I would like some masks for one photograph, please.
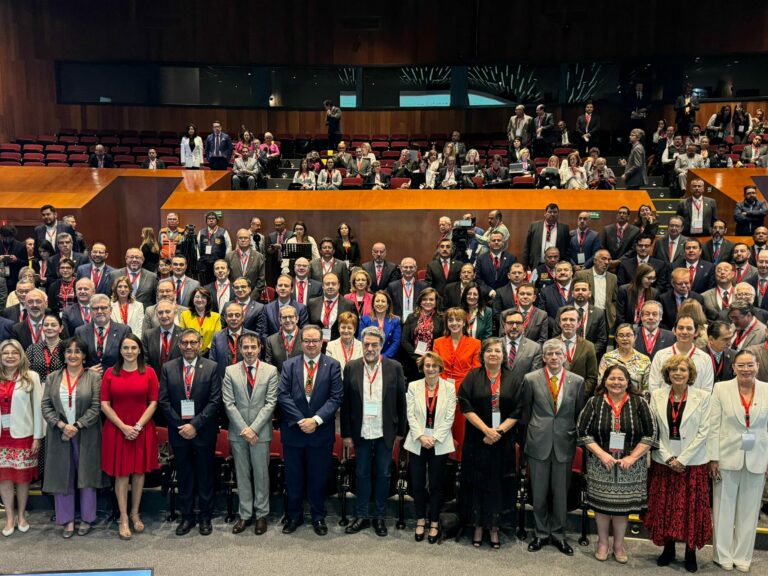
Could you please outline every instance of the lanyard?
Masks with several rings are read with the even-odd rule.
[[[501,369],[498,373],[495,378],[495,379],[491,377],[490,373],[486,368],[486,375],[491,384],[491,397],[492,411],[499,411],[499,399],[500,387]]]
[[[656,328],[655,335],[651,335],[644,327],[642,330],[642,334],[647,354],[652,354],[655,346],[660,334],[660,329]]]
[[[322,270],[324,275],[331,272],[332,271],[335,264],[335,258],[332,258],[330,262],[327,264],[329,264],[326,268],[326,261],[321,259]]]
[[[340,339],[339,343],[342,349],[343,354],[345,361],[345,365],[349,362],[354,353],[354,341],[353,339],[352,345],[347,353],[347,349],[343,342]]]
[[[569,299],[570,291],[571,290],[564,290],[560,284],[560,283],[556,281],[555,285],[562,298],[563,302],[567,304]]]
[[[223,296],[229,291],[230,287],[230,283],[228,280],[223,284],[219,284],[217,288],[217,301],[221,309],[221,301]]]
[[[244,275],[250,258],[250,250],[244,253],[239,247],[238,249],[239,258],[241,265],[241,270]]]
[[[85,307],[81,305],[78,306],[80,306],[81,316],[86,324],[88,324],[91,322],[91,318],[90,309],[86,312]]]
[[[331,315],[334,308],[338,302],[338,297],[329,304],[327,299],[324,302],[324,310],[325,312],[323,318],[323,326],[326,328],[330,327],[331,322],[330,321]]]
[[[71,380],[69,370],[65,368],[65,373],[67,382],[68,398],[68,406],[70,410],[72,407],[72,403],[73,393],[75,392],[79,379],[85,371],[81,370],[75,378],[73,383]]]
[[[725,352],[721,353],[720,360],[718,363],[715,356],[713,352],[708,347],[708,351],[712,361],[713,367],[714,372],[715,370],[715,377],[719,377],[723,369],[725,356]]]
[[[27,318],[27,322],[32,338],[34,344],[38,343],[41,337],[42,331],[42,320],[40,323],[37,331],[34,330],[32,324],[31,320],[28,313]]]
[[[411,298],[413,291],[413,282],[407,283],[411,285],[409,290],[406,285],[406,281],[402,278],[401,281],[404,293],[406,298],[406,302],[409,303],[411,302]]]
[[[44,361],[46,366],[46,376],[50,374],[53,357],[54,354],[58,355],[59,352],[58,343],[51,352],[46,344],[43,348]]]
[[[137,284],[140,280],[141,274],[141,269],[137,272],[132,272],[130,269],[126,268],[126,272],[130,280],[132,291],[135,294],[137,288]]]
[[[428,420],[427,427],[433,427],[433,423],[434,413],[438,396],[439,388],[439,379],[434,390],[434,394],[430,402],[429,391],[425,384],[425,403],[427,408],[428,414]]]
[[[286,349],[287,354],[291,354],[297,339],[297,335],[294,335],[289,346],[285,333],[281,330],[281,335],[284,345],[285,351]]]
[[[756,328],[757,324],[757,319],[753,319],[752,323],[750,325],[741,335],[742,336],[737,335],[735,336],[734,343],[735,347],[738,348],[747,336]]]
[[[192,365],[184,365],[184,377],[185,395],[187,400],[189,400],[191,396],[191,390],[195,372],[195,367]]]
[[[74,284],[75,282],[73,278],[68,284],[62,281],[60,285],[60,293],[59,297],[61,301],[64,305],[68,304],[70,298],[74,293]]]
[[[617,433],[620,429],[620,417],[622,409],[627,402],[629,398],[629,394],[626,392],[623,398],[617,407],[614,403],[610,396],[606,392],[605,398],[611,407],[614,415],[614,429]]]
[[[672,355],[676,355],[680,353],[677,351],[676,344],[672,344]],[[693,358],[693,356],[696,350],[695,346],[692,346],[690,353],[688,355],[689,358]]]
[[[673,424],[672,434],[677,437],[678,433],[678,427],[679,429],[678,420],[681,416],[680,411],[681,413],[682,404],[686,402],[687,398],[687,389],[685,390],[682,398],[680,402],[676,405],[674,401],[674,391],[670,388],[669,401],[671,406],[672,418],[672,426]]]
[[[523,324],[523,332],[528,327],[533,311],[533,306],[531,306],[528,311],[525,317]],[[519,310],[522,312],[522,309]]]
[[[227,344],[231,354],[231,364],[235,364],[237,360],[237,355],[238,343],[240,335],[231,333],[227,335]]]
[[[120,313],[123,324],[128,324],[128,309],[129,305],[130,304],[127,303],[123,304],[119,304]]]
[[[750,414],[751,402],[747,402],[743,394],[742,396],[740,389],[739,394],[742,405],[745,411],[745,423],[748,431],[750,427]],[[753,391],[753,397],[754,395],[754,389]]]
[[[315,366],[311,369],[305,359],[304,361],[304,365],[305,369],[307,372],[307,380],[314,382],[314,378],[319,366],[319,362],[315,362]]]
[[[373,392],[372,388],[373,384],[377,377],[381,366],[381,358],[377,363],[375,371],[371,375],[371,373],[366,362],[365,367],[365,371],[368,379],[369,385],[369,395],[373,397]]]
[[[96,289],[97,291],[99,286],[99,285],[102,275],[102,271],[93,266],[92,271],[92,280]]]
[[[257,360],[255,365],[253,366],[254,370],[253,378],[250,373],[246,364],[243,360],[243,369],[245,373],[248,385],[251,389],[255,388],[259,366],[260,366],[260,362]]]
[[[556,394],[555,393],[553,399],[556,403],[563,385],[565,376],[565,369],[561,370],[561,374]],[[547,368],[545,366],[544,370],[545,376],[549,385],[551,381],[551,376]]]
[[[568,345],[566,343],[566,339],[563,339],[563,343],[565,344],[566,350],[566,357],[570,365],[571,364],[572,364],[575,351],[576,347],[576,343],[574,342],[570,350],[569,349]]]

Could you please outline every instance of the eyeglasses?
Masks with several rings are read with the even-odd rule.
[[[511,320],[513,321],[507,321],[503,322],[507,325],[512,326],[518,326],[523,324],[525,322],[521,321],[515,321]]]
[[[195,340],[196,341],[180,341],[180,346],[183,347],[191,347],[199,344],[199,341]]]
[[[301,341],[305,344],[310,344],[314,345],[322,343],[320,339],[304,339]]]
[[[91,306],[92,311],[105,311],[110,309],[110,306]]]

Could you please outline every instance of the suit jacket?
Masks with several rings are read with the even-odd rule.
[[[186,399],[184,377],[184,359],[180,357],[165,363],[161,370],[158,405],[168,423],[168,434],[171,445],[181,446],[189,442],[196,446],[209,446],[216,443],[218,432],[218,418],[222,403],[221,390],[221,382],[215,362],[201,357],[197,358],[192,382],[190,399],[195,402],[195,416],[188,420],[181,420],[181,401]],[[187,423],[191,424],[198,433],[191,441],[182,439],[177,428]]]
[[[310,323],[323,327],[324,304],[325,300],[324,295],[310,300],[307,309],[309,315]],[[338,324],[338,315],[344,312],[356,312],[356,308],[354,303],[339,295],[337,301],[337,320],[329,327],[331,330],[331,336],[330,340],[334,340],[339,337]]]
[[[102,161],[102,168],[116,168],[112,155],[108,154],[104,154]],[[89,166],[92,168],[99,168],[99,160],[97,154],[91,154],[89,161]]]
[[[280,309],[278,300],[274,300],[265,306],[264,310],[266,317],[266,330],[265,335],[269,336],[276,333],[280,330],[279,311]],[[296,309],[298,317],[298,325],[300,329],[309,322],[309,315],[306,307],[297,302],[295,298],[291,298],[289,304]]]
[[[729,347],[724,350],[721,358],[721,362],[720,366],[716,366],[713,358],[713,368],[715,375],[715,383],[722,381],[734,379],[735,375],[733,368],[733,362],[737,351]],[[759,344],[748,347],[752,350],[758,348],[764,348],[763,344]],[[711,354],[708,346],[700,347],[699,348],[706,353]]]
[[[113,274],[116,269],[108,264],[103,265],[101,277],[100,275],[98,286],[95,286],[95,292],[111,296],[112,290],[112,285],[114,281]],[[76,279],[88,278],[93,280],[93,264],[89,262],[78,267],[76,271]]]
[[[388,284],[386,289],[392,299],[393,305],[393,313],[401,319],[401,323],[405,321],[403,314],[403,288],[401,278]],[[422,290],[427,287],[425,282],[417,280],[414,277],[411,299],[412,306],[414,306]]]
[[[530,457],[539,460],[547,460],[553,451],[557,462],[570,463],[575,453],[577,432],[576,423],[579,415],[585,404],[585,392],[584,379],[578,375],[566,370],[563,384],[562,399],[555,413],[550,386],[542,368],[526,375],[523,380],[523,397],[522,402],[525,414],[524,419],[527,423],[527,435],[524,451]]]
[[[608,329],[612,330],[616,323],[618,299],[618,281],[616,275],[611,272],[606,272],[606,288],[605,307],[606,317],[608,324]],[[573,282],[580,281],[585,281],[589,283],[592,296],[589,303],[594,305],[595,286],[594,281],[594,269],[578,271],[574,276]]]
[[[708,320],[711,322],[717,320],[720,313],[723,310],[722,305],[722,298],[718,293],[717,286],[706,291],[701,294],[704,303],[703,307]],[[730,295],[733,296],[733,289]]]
[[[484,286],[488,290],[495,290],[508,284],[508,274],[511,267],[517,260],[516,257],[505,250],[499,254],[500,262],[499,268],[495,267],[491,253],[487,252],[480,255],[476,261],[475,266],[477,277],[477,281],[480,286]]]
[[[638,261],[636,255],[631,255],[621,259],[619,266],[616,273],[618,285],[630,284],[633,280],[638,266]],[[669,266],[663,261],[654,257],[648,256],[648,265],[652,266],[656,272],[656,282],[655,286],[662,292],[666,291],[669,287]]]
[[[535,135],[533,118],[525,114],[519,122],[521,130],[520,129],[521,146],[525,148]],[[511,143],[517,135],[516,125],[517,123],[517,116],[513,114],[509,120],[507,128],[507,135],[510,142]]]
[[[528,323],[524,329],[524,336],[529,339],[541,345],[549,338],[550,332],[550,319],[546,312],[534,306],[531,308],[532,312]]]
[[[243,327],[247,330],[251,331],[259,335],[263,342],[266,333],[267,323],[266,306],[260,302],[256,302],[252,297],[244,308],[244,314]],[[224,317],[229,303],[224,306],[222,314],[222,325],[224,325]]]
[[[227,366],[222,381],[222,402],[229,421],[229,440],[234,443],[248,443],[240,434],[247,426],[257,434],[259,443],[266,443],[272,440],[272,417],[277,404],[277,393],[279,378],[277,368],[267,363],[259,362],[255,371],[255,381],[252,392],[249,392],[248,380],[245,366],[243,362],[239,362],[233,366]],[[267,462],[263,462],[261,466],[267,466]]]
[[[344,391],[339,362],[322,354],[317,357],[316,371],[312,392],[308,401],[305,391],[304,366],[304,356],[300,355],[289,359],[283,364],[278,389],[278,402],[281,412],[281,441],[285,446],[298,447],[319,447],[332,445],[335,440],[335,428],[336,412],[340,408]],[[298,422],[306,418],[312,418],[316,416],[322,421],[313,434],[306,434],[299,429]]]
[[[614,260],[618,260],[628,253],[633,252],[634,245],[640,234],[640,229],[636,226],[632,224],[627,224],[621,241],[619,241],[616,225],[612,224],[604,227],[602,238],[602,246],[610,252],[611,256]]]
[[[69,306],[61,312],[62,321],[69,334],[74,335],[76,329],[86,323],[82,315],[81,309],[78,302],[73,303],[75,304]]]
[[[17,322],[19,323],[12,324],[9,329],[11,338],[19,342],[23,349],[25,350],[34,343],[31,330],[27,322]],[[42,330],[40,332],[40,338],[43,339]]]
[[[496,290],[496,295],[493,301],[493,310],[495,316],[499,316],[501,312],[508,309],[517,307],[516,294],[511,283],[507,283],[506,285],[502,286]],[[449,290],[448,288],[446,295],[446,307]]]
[[[219,309],[217,291],[217,281],[213,282],[208,284],[204,287],[209,290],[213,298],[212,301],[212,310],[218,313],[223,311]],[[225,296],[226,296],[228,302],[234,301],[236,298],[234,290],[232,286],[232,282],[230,281],[228,292]]]
[[[372,169],[370,160],[367,158],[360,158],[354,157],[347,164],[346,168],[350,177],[367,177],[371,173]]]
[[[245,277],[250,281],[251,285],[254,289],[254,298],[258,299],[266,286],[265,279],[265,261],[263,255],[255,250],[250,250],[250,255],[244,272],[242,266],[237,250],[232,250],[226,254],[225,259],[230,267],[230,281],[234,282],[234,280],[240,277]]]
[[[381,415],[384,442],[388,446],[393,446],[396,437],[405,438],[408,422],[406,412],[406,383],[402,366],[397,361],[384,357],[381,359],[382,385],[382,411]],[[361,430],[363,422],[364,388],[367,384],[364,374],[365,359],[354,359],[346,364],[343,374],[344,391],[340,419],[340,429],[342,438],[351,438],[356,442],[361,441]]]
[[[555,319],[557,318],[559,309],[562,307],[573,303],[573,282],[570,283],[568,290],[567,299],[564,299],[558,288],[560,283],[554,283],[543,288],[539,295],[539,302],[538,307],[545,311],[550,320],[550,333],[552,333],[555,327]]]
[[[692,200],[690,196],[684,199],[681,199],[676,210],[676,214],[684,219],[683,234],[687,236],[695,236],[708,235],[712,224],[718,219],[717,212],[717,206],[714,199],[702,196],[703,203],[702,210],[702,231],[695,234],[691,234],[691,224],[693,211]]]
[[[517,348],[514,362],[509,367],[513,377],[513,381],[518,382],[522,381],[526,374],[533,372],[542,368],[542,361],[541,344],[523,336]],[[507,339],[505,337],[505,345],[508,351],[509,348]]]
[[[157,158],[155,162],[156,164],[156,168],[154,169],[165,169],[166,167],[164,161],[158,158]],[[140,164],[140,168],[145,169],[149,169],[150,163],[149,159],[146,160]]]
[[[584,379],[584,390],[588,397],[592,395],[597,385],[598,364],[594,344],[586,339],[578,336],[576,345],[571,362],[565,361],[565,369],[579,375]]]
[[[671,262],[669,256],[669,240],[667,235],[660,236],[656,239],[652,253],[652,257],[662,261],[669,266],[673,265],[678,260],[684,258],[684,245],[688,238],[681,234],[678,238],[676,249]]]
[[[121,324],[111,321],[109,324],[110,328],[103,347],[103,353],[100,361],[97,355],[96,336],[95,326],[92,322],[88,324],[78,327],[75,331],[74,335],[86,343],[88,352],[85,362],[86,367],[91,367],[100,364],[104,370],[114,365],[119,356],[119,347],[120,343],[125,336],[131,333],[131,329],[126,325]]]
[[[372,189],[376,184],[376,174],[372,171],[364,178],[363,187],[365,189]],[[390,182],[390,176],[383,172],[382,171],[379,175],[380,186],[384,189],[389,188]]]
[[[401,278],[401,273],[397,264],[388,261],[384,261],[380,280],[377,280],[375,264],[373,261],[362,263],[362,268],[370,275],[372,283],[371,284],[370,291],[374,293],[379,290],[384,290],[392,282]]]
[[[765,309],[754,306],[753,305],[752,312],[756,319],[764,324],[768,324],[768,313]],[[718,320],[722,321],[730,324],[730,320],[728,316],[728,310],[723,310],[718,313],[717,321]]]
[[[452,307],[461,307],[462,290],[460,281],[447,284],[443,292],[442,309],[445,310]],[[478,284],[478,288],[490,306],[488,295],[491,287],[482,284]]]
[[[661,326],[670,330],[673,328],[676,322],[677,314],[677,304],[676,297],[673,290],[671,289],[666,292],[659,295],[658,299],[662,305],[663,311],[663,316],[661,322]],[[690,290],[688,297],[698,301],[703,307],[704,305],[703,299],[700,294]]]
[[[633,296],[630,293],[630,283],[619,286],[617,298],[616,315],[615,327],[625,323],[635,324],[635,319],[638,301],[637,295]],[[658,292],[655,288],[651,288],[650,293],[645,300],[658,300]]]
[[[625,178],[625,185],[629,188],[633,187],[635,188],[647,186],[648,182],[647,175],[647,166],[645,149],[641,142],[637,142],[632,148],[627,158],[627,163],[624,172]]]
[[[448,278],[444,274],[443,267],[440,260],[436,260],[430,261],[426,269],[425,282],[426,285],[433,288],[442,296],[448,283],[457,282],[460,280],[460,271],[464,263],[460,261],[451,259],[449,266]]]
[[[690,287],[692,291],[700,294],[714,287],[715,285],[715,266],[710,262],[700,259],[698,262],[693,282]],[[689,265],[687,261],[683,260],[673,266],[673,270],[677,268],[683,268],[688,269]]]
[[[533,270],[538,264],[542,263],[541,257],[542,247],[544,240],[544,235],[545,225],[543,219],[532,223],[529,228],[526,237],[522,259],[522,262],[528,269]],[[560,252],[560,260],[569,260],[570,231],[567,224],[559,223],[555,226],[557,231],[556,246]]]
[[[231,139],[228,134],[221,132],[219,142],[219,151],[222,157],[229,161],[232,155],[234,148]],[[215,134],[211,133],[205,139],[204,148],[206,160],[213,157],[215,149]]]
[[[268,364],[272,364],[277,368],[278,372],[282,372],[282,366],[286,360],[302,354],[302,346],[300,340],[300,334],[297,330],[296,339],[298,340],[293,343],[290,353],[287,352],[282,336],[280,332],[271,335],[266,338],[266,343],[265,360]]]
[[[146,269],[141,269],[140,273],[137,280],[137,287],[133,297],[146,308],[156,303],[157,287],[158,279],[156,274]],[[127,275],[130,281],[130,275],[126,268],[121,268],[111,272],[111,282],[113,283],[117,278]]]
[[[334,273],[339,278],[340,286],[340,290],[341,294],[348,294],[350,291],[350,273],[344,261],[336,259],[331,267],[330,272]],[[313,259],[310,264],[310,278],[320,283],[321,291],[322,289],[323,268],[321,259]]]
[[[0,316],[0,341],[4,341],[13,337],[12,330],[15,323],[7,318]],[[73,332],[69,332],[70,334]]]
[[[180,301],[177,297],[177,303],[190,308],[192,292],[200,286],[199,282],[187,276],[182,279],[183,284],[181,288],[181,296]],[[178,279],[174,276],[169,277],[174,283],[175,286]]]
[[[160,360],[161,352],[161,327],[157,326],[148,330],[143,330],[141,338],[143,347],[147,363],[154,369],[157,374],[160,374],[162,367]],[[174,324],[172,330],[170,348],[166,362],[180,357],[179,341],[182,330],[178,325]]]
[[[570,237],[569,248],[570,260],[573,265],[580,265],[585,268],[589,268],[593,266],[595,252],[601,248],[601,240],[596,231],[589,229],[587,232],[583,247],[580,248],[577,229],[570,230]],[[579,262],[579,254],[584,254],[583,262]]]
[[[21,304],[16,304],[9,307],[4,308],[0,313],[1,316],[9,320],[14,324],[20,322],[21,308]]]
[[[435,408],[433,436],[436,442],[434,451],[436,455],[448,454],[455,450],[452,428],[456,411],[456,391],[454,386],[441,378],[439,382],[439,386]],[[415,454],[421,454],[422,447],[418,438],[424,434],[427,413],[424,378],[409,383],[406,398],[407,414],[409,431],[403,445],[406,450]]]
[[[645,342],[643,335],[641,332],[642,327],[634,327],[635,339],[634,349],[647,356],[652,360],[657,352],[662,349],[672,346],[677,341],[674,333],[669,330],[658,327],[659,333],[651,351],[648,351]]]
[[[217,371],[220,378],[223,378],[225,371],[228,366],[233,365],[233,360],[228,340],[228,330],[225,328],[215,334],[209,352],[209,359],[217,363]],[[247,334],[257,334],[253,331],[241,328],[240,336]],[[237,349],[235,357],[235,364],[243,358]]]
[[[305,305],[308,304],[309,300],[323,294],[321,282],[311,278],[308,278],[304,281],[308,282],[305,288],[304,300],[306,301],[300,303]],[[298,280],[294,278],[293,298],[298,301]]]
[[[755,390],[750,413],[750,424],[749,431],[755,434],[755,447],[749,451],[741,450],[742,434],[747,432],[744,409],[741,403],[737,381],[733,380],[720,382],[713,389],[710,405],[710,425],[707,443],[708,461],[718,461],[722,470],[740,470],[745,467],[752,474],[763,474],[768,466],[768,451],[759,448],[768,444],[768,383],[759,380],[755,381]]]
[[[34,228],[33,237],[35,241],[35,255],[37,255],[40,244],[47,239],[46,236],[46,227],[43,223]],[[68,224],[60,220],[56,222],[56,234],[67,233],[71,235],[74,243],[75,234],[75,230]],[[23,264],[27,261],[26,252],[26,248],[25,247],[24,252],[20,252],[16,255]],[[53,242],[52,245],[55,252],[58,253],[58,246],[56,242]],[[23,243],[21,243],[23,248]]]
[[[145,309],[144,319],[142,323],[142,333],[147,331],[160,325],[156,312],[156,304]],[[188,307],[177,305],[176,310],[176,317],[174,321],[175,325],[181,325],[181,315]]]
[[[606,351],[608,343],[609,333],[606,311],[589,303],[587,310],[587,319],[583,334],[584,338],[593,344],[598,362]],[[560,335],[560,331],[559,322],[555,322],[555,330],[552,335],[554,337]]]
[[[711,394],[707,391],[691,387],[687,391],[687,397],[685,409],[682,414],[679,429],[681,441],[681,451],[676,456],[671,449],[669,424],[667,414],[670,398],[669,385],[652,391],[649,405],[656,421],[659,431],[658,438],[659,442],[658,449],[653,451],[652,456],[653,460],[661,465],[674,456],[685,466],[708,464],[707,439],[709,431]]]
[[[598,114],[592,112],[589,123],[587,125],[586,114],[583,114],[577,117],[575,128],[576,133],[582,138],[587,134],[591,135],[589,145],[593,146],[595,142],[594,139],[595,134],[600,130],[600,118]]]

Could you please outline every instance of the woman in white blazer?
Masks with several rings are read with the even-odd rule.
[[[144,310],[143,304],[135,300],[132,294],[132,286],[129,276],[120,276],[113,282],[112,291],[112,303],[111,320],[123,324],[128,325],[131,329],[132,333],[140,338],[142,333]]]
[[[659,566],[668,566],[675,557],[675,541],[685,542],[685,567],[690,573],[698,570],[695,551],[710,542],[712,530],[709,489],[707,444],[710,419],[710,392],[692,386],[696,379],[696,365],[687,355],[678,354],[668,358],[661,369],[665,384],[651,393],[650,407],[658,429],[658,448],[652,452],[652,463],[649,476],[648,507],[645,523],[653,542],[665,549],[656,561]]]
[[[338,315],[337,320],[340,338],[330,341],[327,346],[325,354],[339,362],[341,366],[342,374],[346,365],[349,361],[363,357],[363,352],[362,343],[355,338],[358,322],[357,315],[352,312],[343,312]]]
[[[760,503],[768,467],[768,383],[756,380],[758,367],[756,354],[750,350],[740,350],[732,361],[736,379],[717,383],[712,394],[710,427],[707,444],[710,472],[714,482],[713,517],[713,560],[727,571],[734,567],[743,572],[748,571],[751,563],[760,509]]]
[[[28,360],[21,345],[15,340],[5,340],[0,345],[0,449],[3,453],[3,459],[0,465],[0,493],[5,509],[5,525],[1,532],[3,536],[8,537],[13,533],[17,524],[20,532],[26,532],[30,529],[25,516],[30,483],[38,477],[38,453],[45,429],[41,407],[42,389],[38,375],[30,369]],[[17,511],[14,505],[14,488],[16,493]]]
[[[180,146],[181,148],[180,160],[182,165],[188,168],[198,169],[203,163],[203,141],[197,134],[196,128],[194,124],[188,124],[184,137],[182,137]]]
[[[415,541],[422,541],[425,535],[427,515],[430,522],[428,538],[429,543],[433,544],[439,540],[439,515],[443,499],[442,489],[448,455],[455,450],[451,429],[453,424],[457,399],[455,387],[439,376],[445,366],[440,356],[433,352],[428,352],[419,358],[417,365],[426,378],[410,382],[406,396],[409,431],[404,443],[404,448],[413,454],[410,459],[414,504],[417,521],[415,536]]]

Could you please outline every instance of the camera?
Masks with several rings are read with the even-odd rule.
[[[474,229],[476,221],[475,217],[468,219],[463,219],[455,221],[452,233],[452,237],[454,248],[454,258],[466,262],[469,256],[468,252],[469,246],[469,230]]]

